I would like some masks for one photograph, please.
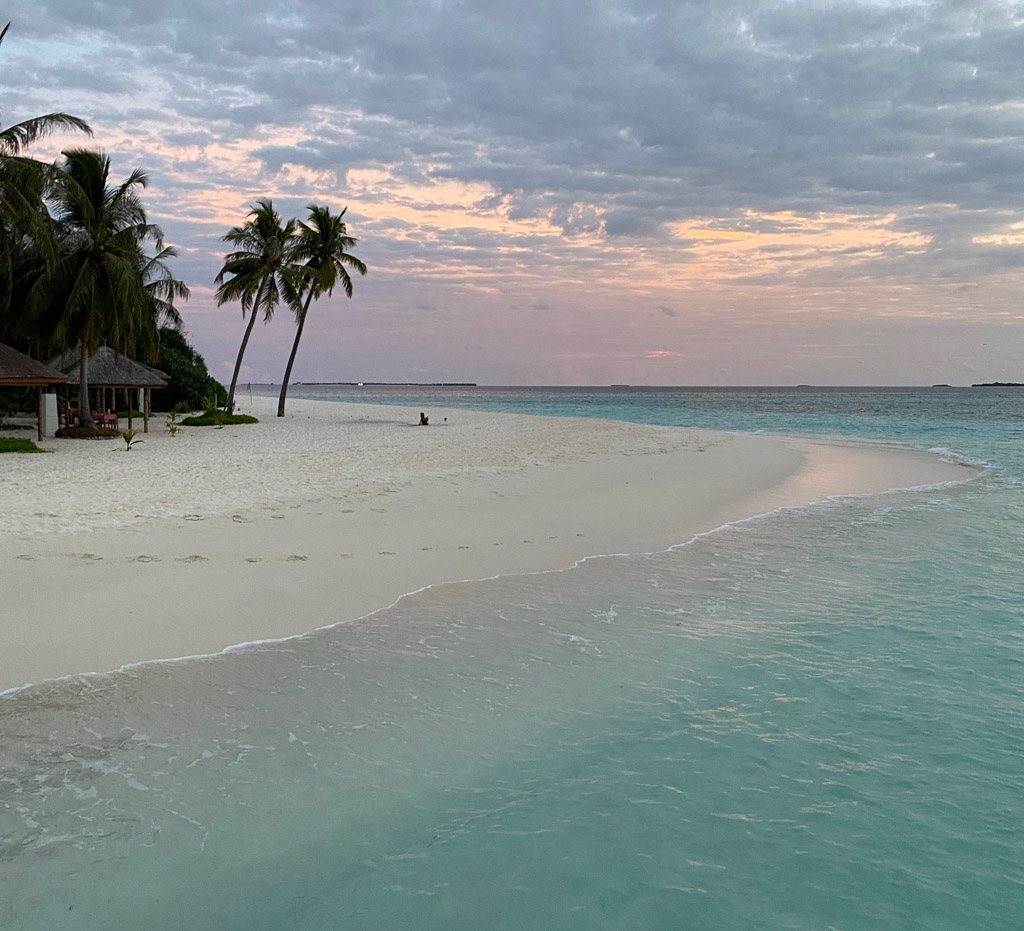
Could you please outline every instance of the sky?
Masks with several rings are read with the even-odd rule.
[[[312,307],[292,381],[454,381],[484,384],[883,385],[1024,381],[1024,0],[287,0],[9,0],[4,13],[13,22],[0,52],[0,123],[63,110],[90,121],[95,138],[58,135],[34,147],[36,157],[57,159],[64,147],[90,145],[109,153],[117,180],[139,167],[150,175],[144,205],[179,254],[172,267],[193,295],[181,310],[189,337],[218,379],[228,382],[245,324],[239,304],[216,305],[214,280],[224,259],[223,234],[243,222],[257,198],[269,197],[282,216],[304,218],[311,203],[342,209],[367,270],[349,300],[338,290]],[[294,316],[280,307],[269,324],[258,323],[246,353],[241,381],[281,383],[294,332]]]

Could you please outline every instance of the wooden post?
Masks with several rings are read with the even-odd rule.
[[[150,395],[151,389],[145,387],[144,394],[144,432],[148,434],[148,426],[150,411]]]
[[[132,396],[133,392],[131,388],[126,387],[125,392],[127,401],[128,419],[128,429],[133,430],[133,411],[134,405]]]
[[[36,402],[37,424],[38,440],[43,441],[43,390],[42,386],[36,386]]]

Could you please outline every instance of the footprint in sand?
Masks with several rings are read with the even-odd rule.
[[[353,554],[349,553],[343,553],[339,555],[341,559],[351,559]]]
[[[582,537],[585,535],[582,533],[576,533],[576,536],[578,537]]]
[[[396,555],[396,553],[392,551],[380,551],[379,550],[378,555],[385,556],[392,556]]]
[[[383,508],[370,508],[371,511],[375,513],[381,513],[379,514],[387,513],[387,510]]]
[[[491,544],[494,546],[501,546],[504,544],[501,542],[495,542]]]
[[[77,554],[72,554],[77,558],[83,560],[93,561],[98,560],[104,558],[96,554],[90,553],[79,553]]]
[[[354,513],[354,509],[343,509],[342,508],[341,513],[345,514],[349,514]]]
[[[186,514],[183,518],[184,520],[195,521],[203,520],[203,516],[196,514]]]
[[[159,557],[152,556],[148,555],[141,555],[134,557],[134,561],[145,563],[155,562],[160,561]]]
[[[272,519],[284,519],[285,515],[275,513],[271,515]]]
[[[426,546],[422,547],[421,546],[421,551],[428,551],[432,550],[432,547]]]
[[[535,541],[529,540],[523,540],[522,542],[525,544],[531,544]]]
[[[470,549],[470,547],[466,545],[459,545],[458,548],[460,550],[466,550]]]
[[[178,561],[189,563],[193,563],[197,562],[208,561],[207,557],[200,555],[194,554],[183,558]]]
[[[234,514],[231,518],[233,522],[242,523],[246,523],[251,521],[249,519],[239,514]]]
[[[309,557],[305,555],[294,554],[286,557],[286,561],[296,562],[299,561],[307,561]]]
[[[26,560],[31,561],[36,559],[37,557],[33,555],[27,554],[20,554],[15,558],[22,560]]]
[[[262,558],[258,557],[246,557],[246,561],[250,563],[258,563],[262,561]]]

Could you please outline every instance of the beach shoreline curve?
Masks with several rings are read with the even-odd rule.
[[[424,589],[455,582],[566,570],[590,557],[663,551],[733,522],[833,498],[960,481],[981,473],[974,465],[907,448],[829,445],[816,440],[604,421],[456,410],[432,413],[432,427],[412,430],[418,410],[296,399],[287,419],[272,418],[272,398],[251,401],[260,425],[151,434],[133,454],[113,456],[113,445],[49,441],[54,457],[18,457],[0,485],[0,513],[7,515],[0,548],[5,584],[5,647],[0,662],[0,697],[46,680],[112,672],[151,662],[181,662],[291,639],[364,619]]]

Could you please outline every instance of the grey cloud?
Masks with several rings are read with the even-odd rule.
[[[60,86],[84,95],[103,87],[105,120],[119,94],[124,124],[139,103],[133,75],[144,74],[145,97],[162,85],[167,95],[149,108],[148,118],[168,123],[164,138],[172,145],[211,145],[266,128],[286,130],[294,144],[254,142],[254,153],[270,176],[287,164],[336,173],[340,186],[353,168],[387,167],[398,180],[483,182],[495,190],[477,206],[516,219],[545,219],[576,240],[582,234],[668,242],[667,225],[694,217],[719,216],[723,227],[768,229],[771,221],[746,219],[748,211],[896,213],[898,227],[934,235],[933,256],[942,256],[943,230],[958,229],[961,240],[1018,220],[1024,212],[1022,122],[1017,102],[1023,74],[1015,6],[994,1],[894,3],[727,0],[710,4],[641,1],[553,0],[530,10],[507,0],[478,5],[398,0],[385,8],[324,0],[121,4],[52,0],[31,16],[36,36],[57,35],[82,46],[68,66],[48,60],[25,70],[37,93]],[[455,230],[435,257],[480,248],[480,262],[494,260],[491,238]],[[953,204],[970,215],[955,218],[947,207],[929,218],[920,204]],[[12,41],[3,50],[8,68],[29,62]],[[92,45],[106,50],[102,61],[89,56]],[[15,0],[15,12],[29,9],[29,0]]]

